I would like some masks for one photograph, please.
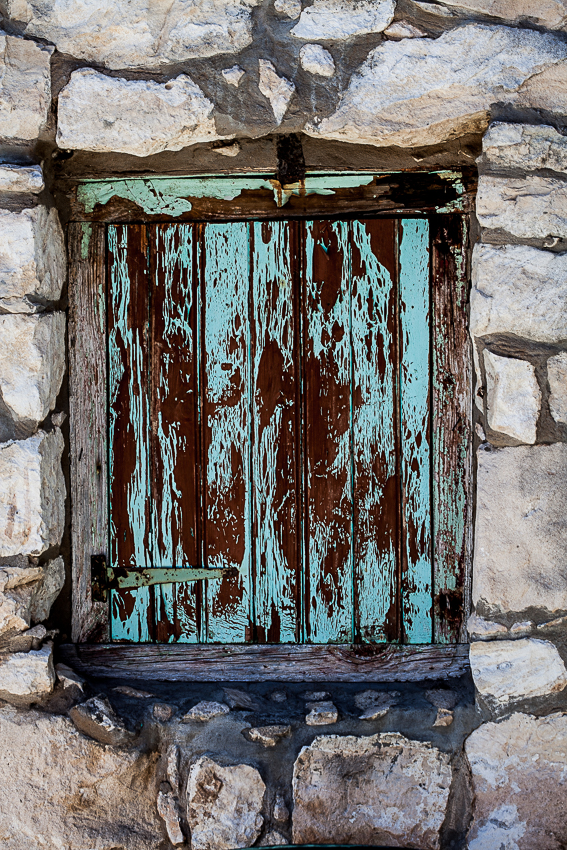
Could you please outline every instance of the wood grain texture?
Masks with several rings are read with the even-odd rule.
[[[114,570],[122,566],[152,567],[151,541],[150,427],[149,416],[149,304],[147,231],[144,225],[108,227],[108,324],[109,400],[109,473],[110,565]],[[148,587],[134,590],[111,591],[111,633],[114,640],[148,641],[153,635],[153,617],[152,592]]]
[[[160,645],[121,646],[111,645],[59,646],[59,658],[81,673],[125,679],[190,682],[209,681],[224,682],[263,681],[318,682],[413,682],[448,679],[461,676],[469,671],[469,647],[465,644],[442,646],[418,646],[406,647],[388,646],[359,648],[332,646],[268,646]]]
[[[101,224],[69,224],[68,235],[69,267],[69,350],[70,464],[72,560],[72,594],[73,616],[72,639],[77,642],[92,640],[109,640],[108,605],[91,600],[91,555],[108,555],[108,537],[106,393],[107,389],[105,277],[105,226]]]
[[[402,508],[403,532],[402,557],[402,586],[401,591],[404,643],[430,643],[432,636],[431,498],[430,403],[430,291],[429,224],[426,219],[402,219],[400,226],[399,267],[400,331],[400,385]]]
[[[472,391],[473,386],[471,348],[468,326],[468,307],[469,288],[466,257],[467,237],[467,220],[459,216],[438,216],[431,219],[432,237],[433,366],[432,396],[433,410],[433,502],[434,536],[433,592],[434,604],[434,642],[467,641],[466,622],[470,609],[470,588],[472,553],[473,504],[472,452],[473,444],[472,415],[473,404]]]

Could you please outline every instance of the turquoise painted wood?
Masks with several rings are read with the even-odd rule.
[[[432,581],[431,514],[430,351],[430,315],[429,222],[423,219],[403,219],[400,224],[399,275],[401,348],[400,356],[402,516],[404,531],[403,537],[402,590],[403,631],[407,643],[430,643],[432,638]]]

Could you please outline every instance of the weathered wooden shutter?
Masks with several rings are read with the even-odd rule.
[[[233,222],[226,224],[119,225],[108,226],[107,322],[109,452],[110,561],[112,568],[174,567],[237,568],[236,576],[112,592],[111,638],[130,641],[347,643],[390,640],[425,644],[433,639],[434,576],[432,503],[432,367],[430,236],[428,219],[367,219],[344,221]]]

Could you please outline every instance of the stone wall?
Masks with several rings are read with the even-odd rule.
[[[2,0],[3,30],[0,36],[0,644],[0,830],[5,850],[107,850],[188,846],[201,850],[306,842],[338,842],[478,850],[560,850],[567,846],[567,562],[567,138],[567,4],[562,0],[453,0],[449,3],[408,0],[120,0],[81,4],[54,0]],[[317,693],[297,684],[225,686],[84,680],[57,659],[57,642],[70,630],[63,603],[54,617],[49,613],[68,576],[66,470],[65,223],[69,206],[55,164],[80,174],[240,171],[275,160],[274,138],[301,133],[307,160],[321,167],[352,167],[364,157],[367,167],[421,169],[479,164],[479,182],[473,239],[470,323],[476,370],[477,484],[470,648],[472,679],[368,687],[323,683]]]

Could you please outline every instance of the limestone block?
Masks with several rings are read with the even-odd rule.
[[[114,750],[81,735],[66,717],[35,711],[20,711],[3,704],[0,708],[0,776],[0,810],[2,814],[2,850],[20,850],[24,848],[100,850],[119,848],[126,850],[156,850],[162,840],[162,831],[156,807],[157,793],[153,755],[140,755],[134,751]]]
[[[41,166],[21,166],[6,164],[0,164],[0,192],[12,193],[39,194],[44,188],[43,172]]]
[[[112,78],[91,69],[80,69],[72,73],[70,81],[63,89],[59,97],[57,140],[59,147],[66,149],[78,149],[100,152],[121,152],[145,157],[165,150],[180,150],[185,146],[219,139],[212,114],[213,105],[189,76],[184,73],[164,84],[146,80],[127,80],[120,78]]]
[[[95,696],[82,703],[71,708],[69,715],[74,724],[80,731],[101,743],[113,746],[120,746],[132,743],[133,735],[124,725],[113,709],[109,701],[101,696]]]
[[[251,10],[259,0],[175,0],[165,3],[136,0],[118,3],[111,0],[100,0],[87,6],[63,0],[5,0],[9,17],[25,24],[26,35],[42,38],[56,45],[58,50],[87,62],[99,63],[111,69],[132,68],[155,68],[184,60],[239,52],[252,42]]]
[[[470,654],[471,670],[475,685],[480,695],[486,699],[493,707],[505,707],[516,701],[546,696],[562,691],[567,685],[567,671],[556,647],[551,642],[537,639],[525,638],[511,641],[477,642],[471,644]]]
[[[544,0],[534,3],[529,0],[448,0],[448,2],[438,2],[433,3],[423,2],[418,5],[425,8],[433,14],[437,14],[445,9],[466,15],[471,14],[486,15],[500,20],[504,22],[516,24],[526,22],[550,29],[562,29],[567,21],[567,9],[564,0]]]
[[[325,77],[332,77],[335,72],[335,64],[332,56],[328,50],[317,44],[305,44],[300,51],[300,62],[303,69],[312,74]]]
[[[31,433],[55,406],[56,399],[61,385],[65,369],[65,315],[61,312],[36,315],[21,315],[15,314],[0,316],[0,337],[3,343],[0,349],[0,391],[5,408],[20,431]]]
[[[547,125],[534,125],[493,123],[483,138],[483,159],[491,168],[516,168],[531,171],[545,169],[567,174],[567,138],[559,133],[555,128]]]
[[[278,126],[283,119],[291,98],[295,90],[294,84],[286,78],[278,76],[273,63],[267,60],[259,59],[259,90],[269,101]]]
[[[537,426],[541,404],[541,393],[532,364],[524,360],[499,356],[486,349],[483,354],[485,368],[487,392],[486,399],[488,425],[492,430],[509,436],[523,443],[533,444],[536,440]]]
[[[364,63],[352,77],[335,113],[305,128],[312,135],[365,144],[413,146],[439,143],[455,136],[484,129],[488,123],[488,114],[492,104],[498,102],[519,102],[518,88],[531,76],[555,65],[567,57],[567,47],[556,36],[528,30],[476,24],[469,24],[448,31],[436,39],[415,38],[384,42],[371,51]]]
[[[314,0],[313,4],[306,7],[302,12],[298,23],[291,29],[291,35],[306,40],[342,40],[368,33],[382,32],[393,20],[395,9],[395,0],[347,0]]]
[[[567,181],[534,175],[530,175],[520,178],[499,178],[501,177],[480,176],[477,197],[477,216],[481,225],[486,229],[499,230],[519,238],[567,238]]]
[[[51,104],[50,59],[54,48],[0,33],[0,138],[29,141],[37,138],[46,123]]]
[[[32,621],[36,623],[40,622],[48,618],[53,604],[64,586],[65,580],[65,567],[63,558],[59,557],[48,562],[43,569],[43,576],[34,586],[30,606],[30,612]]]
[[[63,233],[56,209],[49,211],[42,205],[19,212],[0,210],[0,309],[4,312],[28,313],[37,311],[38,304],[59,300],[66,273],[66,257]]]
[[[439,831],[444,820],[452,776],[449,756],[428,744],[410,740],[398,733],[385,733],[367,737],[318,736],[310,746],[303,747],[294,765],[293,780],[293,842],[299,844],[323,844],[327,843],[412,845],[428,850],[439,848]]]
[[[567,611],[567,513],[567,443],[528,447],[524,446],[479,452],[477,474],[477,503],[473,576],[473,602],[478,611],[479,605],[489,612],[521,612],[533,606],[555,615]]]
[[[567,772],[567,715],[556,713],[540,718],[518,712],[501,722],[484,724],[471,733],[465,744],[466,753],[470,764],[475,801],[474,818],[469,836],[468,850],[494,850],[499,847],[508,850],[542,850],[542,847],[559,848],[567,846],[567,811],[565,785],[565,776]]]
[[[191,850],[231,850],[231,848],[251,846],[259,836],[263,825],[262,808],[266,787],[258,771],[247,764],[223,766],[204,755],[191,766],[187,787],[187,817],[191,832]]]
[[[45,695],[51,692],[55,683],[52,646],[47,645],[38,650],[27,653],[17,653],[0,657],[0,691],[15,696]]]
[[[470,326],[472,335],[478,338],[490,334],[509,333],[533,341],[554,343],[567,339],[567,255],[554,253],[526,246],[507,245],[502,247],[477,244],[473,252]]]
[[[560,352],[562,353],[548,359],[547,363],[548,379],[550,390],[549,404],[551,413],[556,422],[567,424],[567,352]]]
[[[63,534],[65,514],[65,486],[61,465],[61,456],[65,445],[59,428],[47,434],[41,431],[24,441],[10,441],[0,445],[0,556],[8,557],[18,554],[39,555],[51,546],[59,545]]]

